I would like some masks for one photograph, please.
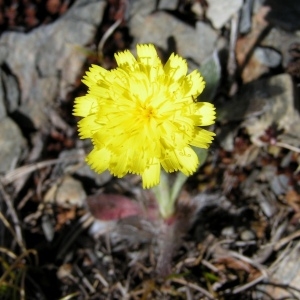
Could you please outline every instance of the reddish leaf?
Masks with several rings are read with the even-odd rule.
[[[143,211],[141,205],[137,202],[130,199],[124,196],[115,194],[99,194],[101,195],[88,196],[87,200],[90,210],[94,217],[101,220],[117,220],[136,215],[142,215]]]

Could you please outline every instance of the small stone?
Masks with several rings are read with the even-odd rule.
[[[279,66],[281,62],[282,58],[281,54],[273,49],[264,47],[256,47],[254,51],[254,55],[259,62],[268,67],[274,68]]]
[[[221,234],[223,236],[227,238],[233,238],[235,234],[235,232],[234,227],[230,226],[231,227],[226,227],[222,229]]]
[[[52,203],[65,208],[77,207],[81,207],[84,205],[86,198],[86,194],[80,181],[79,181],[68,175],[66,175],[63,179],[55,184],[49,189],[44,198],[44,201],[48,203]]]
[[[256,238],[254,233],[252,232],[254,231],[248,230],[243,230],[240,235],[241,239],[241,240],[246,241],[250,241],[255,239]]]
[[[270,182],[270,186],[272,190],[277,196],[280,195],[285,194],[287,190],[289,181],[289,177],[284,174],[280,174],[272,178],[272,179]]]

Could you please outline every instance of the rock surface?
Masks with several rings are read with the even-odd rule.
[[[22,155],[26,149],[26,142],[22,135],[22,133],[19,128],[13,120],[8,117],[4,117],[0,122],[0,145],[1,149],[0,154],[0,173],[5,173],[11,170],[15,169],[16,166]]]
[[[19,112],[31,120],[35,128],[41,128],[47,121],[47,107],[51,106],[58,97],[64,98],[67,93],[72,90],[72,86],[80,72],[86,56],[80,51],[80,47],[84,46],[94,38],[98,24],[100,24],[106,3],[105,1],[88,1],[78,0],[70,9],[67,13],[55,22],[45,26],[41,26],[29,33],[7,32],[2,35],[0,41],[0,48],[6,47],[8,54],[5,62],[12,73],[16,76],[22,92]]]
[[[202,62],[211,55],[216,46],[218,37],[217,34],[210,26],[203,22],[198,21],[196,24],[196,28],[194,28],[181,21],[175,17],[165,12],[157,12],[145,18],[145,23],[138,42],[141,43],[154,43],[159,47],[160,47],[169,54],[174,51],[185,58],[189,58],[198,64]]]
[[[214,28],[219,29],[221,28],[227,23],[234,13],[238,12],[239,8],[240,10],[244,2],[241,0],[207,0],[208,5],[207,14],[206,13],[207,18],[211,21],[214,27]]]

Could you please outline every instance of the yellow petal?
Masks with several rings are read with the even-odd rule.
[[[141,72],[142,72],[147,76],[148,80],[148,88],[150,88],[149,83],[150,82],[156,84],[159,79],[164,76],[164,73],[163,66],[155,48],[154,45],[150,44],[147,44],[143,45],[137,45],[137,50],[139,67]]]
[[[184,76],[186,76],[187,70],[187,64],[186,60],[179,56],[173,53],[172,53],[170,57],[164,67],[164,70],[167,77],[174,81],[178,80]]]
[[[118,155],[113,155],[111,158],[110,164],[109,167],[110,172],[115,176],[119,177],[120,178],[127,174],[129,169],[128,164],[129,162],[127,152],[123,152]]]
[[[165,170],[165,171],[170,173],[179,170],[181,166],[179,162],[176,154],[175,151],[171,150],[168,150],[165,154],[165,155],[161,162],[162,166]]]
[[[104,79],[102,78],[105,78],[109,72],[105,69],[97,65],[92,65],[90,69],[86,72],[86,76],[84,76],[82,82],[88,86],[89,87],[90,87],[96,84],[100,84],[100,81]]]
[[[157,63],[158,57],[157,52],[153,44],[140,44],[142,45],[137,45],[137,49],[138,61],[144,65],[152,66]]]
[[[80,138],[91,138],[95,132],[96,132],[102,127],[97,123],[96,119],[96,115],[94,114],[92,115],[90,115],[82,119],[78,122],[78,124],[79,130],[78,128]]]
[[[99,149],[94,148],[88,155],[86,158],[87,163],[91,166],[91,168],[97,172],[97,173],[101,173],[108,169],[110,161],[111,155],[110,151],[108,149],[104,148],[97,150]]]
[[[143,153],[139,153],[135,151],[132,151],[130,159],[131,163],[130,164],[130,172],[134,174],[142,174],[146,168],[147,163],[148,159],[145,157],[144,157]],[[139,144],[136,148],[133,143],[133,149],[137,149],[139,148]]]
[[[135,58],[132,53],[128,50],[124,50],[126,51],[119,52],[115,54],[115,58],[117,63],[119,67],[126,67],[132,70],[134,70],[137,66],[137,62]]]
[[[194,98],[194,100],[201,94],[205,87],[205,83],[203,78],[200,73],[196,70],[194,70],[194,71],[185,77],[183,83],[182,87],[183,86],[185,93],[185,97],[189,97],[190,96]]]
[[[159,160],[157,159],[153,159],[152,163],[146,168],[142,174],[143,188],[149,188],[154,186],[158,184],[160,180],[160,167]]]
[[[202,126],[208,126],[214,124],[216,116],[215,108],[213,104],[206,102],[198,102],[200,103],[196,103],[197,109],[195,114],[199,115],[200,117],[200,122],[199,122],[195,125]]]
[[[190,147],[186,147],[181,150],[176,150],[176,152],[177,158],[181,166],[179,170],[187,176],[191,175],[192,174],[196,171],[199,164],[199,160],[197,155],[194,150]]]
[[[73,114],[74,116],[78,116],[85,117],[96,112],[98,108],[98,106],[97,99],[93,96],[88,94],[88,95],[75,98],[74,104]]]
[[[198,147],[207,149],[211,143],[215,134],[215,133],[208,131],[204,129],[199,128],[195,130],[195,134],[191,142],[190,141],[190,145]]]

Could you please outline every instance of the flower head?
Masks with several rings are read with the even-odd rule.
[[[84,118],[78,122],[80,138],[91,138],[94,146],[93,150],[87,156],[87,163],[98,173],[108,170],[117,177],[122,177],[128,173],[138,174],[142,176],[144,189],[159,184],[161,166],[168,172],[180,171],[189,176],[196,171],[199,163],[198,158],[191,146],[208,148],[213,139],[214,133],[199,127],[213,124],[215,119],[215,109],[212,104],[205,102],[196,102],[198,95],[203,91],[205,83],[197,69],[187,76],[187,61],[173,53],[164,66],[156,53],[155,47],[151,44],[137,45],[137,60],[128,49],[115,55],[118,67],[110,71],[96,65],[92,66],[85,76],[83,81],[89,88],[87,95],[76,98],[73,114]]]

